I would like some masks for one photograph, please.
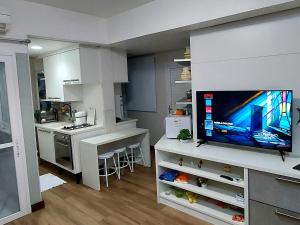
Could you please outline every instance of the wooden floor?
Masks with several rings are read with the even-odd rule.
[[[40,174],[44,174],[50,172],[69,182],[63,185],[42,193],[46,206],[45,208],[8,224],[11,225],[208,225],[208,224],[181,212],[166,206],[156,203],[155,167],[150,168],[136,167],[134,173],[130,173],[127,169],[121,181],[117,181],[115,177],[111,177],[110,188],[102,188],[100,192],[93,190],[82,185],[77,185],[71,176],[64,174],[59,176],[57,168],[43,164],[40,167]]]

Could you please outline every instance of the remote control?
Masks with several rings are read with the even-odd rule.
[[[233,178],[225,175],[220,175],[220,177],[221,177],[228,180],[233,181]]]

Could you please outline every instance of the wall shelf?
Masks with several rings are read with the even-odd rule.
[[[190,80],[186,80],[188,81],[182,80],[178,80],[174,82],[176,83],[174,84],[190,84],[193,82]]]
[[[183,98],[179,100],[175,103],[178,105],[191,105],[192,103],[192,101],[187,101],[187,99],[185,98]]]
[[[191,59],[174,59],[174,62],[179,64],[183,66],[190,66],[191,62]]]
[[[170,194],[171,195],[166,195],[165,192],[161,192],[163,193],[160,193],[160,197],[167,200],[191,209],[208,215],[215,218],[223,221],[230,224],[237,225],[242,225],[246,224],[242,222],[237,222],[232,220],[232,215],[237,215],[241,214],[239,212],[232,209],[226,208],[222,208],[214,204],[204,200],[198,200],[198,202],[193,204],[189,203],[187,199],[182,198],[178,198],[174,195]]]

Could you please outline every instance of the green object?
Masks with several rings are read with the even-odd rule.
[[[175,190],[175,196],[178,198],[182,198],[184,195],[184,191],[180,189],[176,189],[178,190]]]
[[[180,131],[178,135],[177,134],[177,139],[180,140],[187,140],[192,139],[192,135],[188,129],[184,129],[180,130]]]

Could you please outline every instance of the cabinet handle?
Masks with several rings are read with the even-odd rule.
[[[69,80],[63,80],[63,82],[79,82],[79,79],[71,79]]]
[[[278,210],[276,210],[275,213],[277,215],[287,217],[295,220],[300,221],[300,217],[295,216],[287,214],[288,213],[281,212]]]
[[[61,99],[58,97],[48,97],[48,99]]]
[[[38,131],[46,133],[51,133],[51,131],[46,130],[38,129]]]
[[[285,178],[277,177],[276,179],[280,181],[283,181],[296,184],[300,184],[300,181],[293,180]]]

